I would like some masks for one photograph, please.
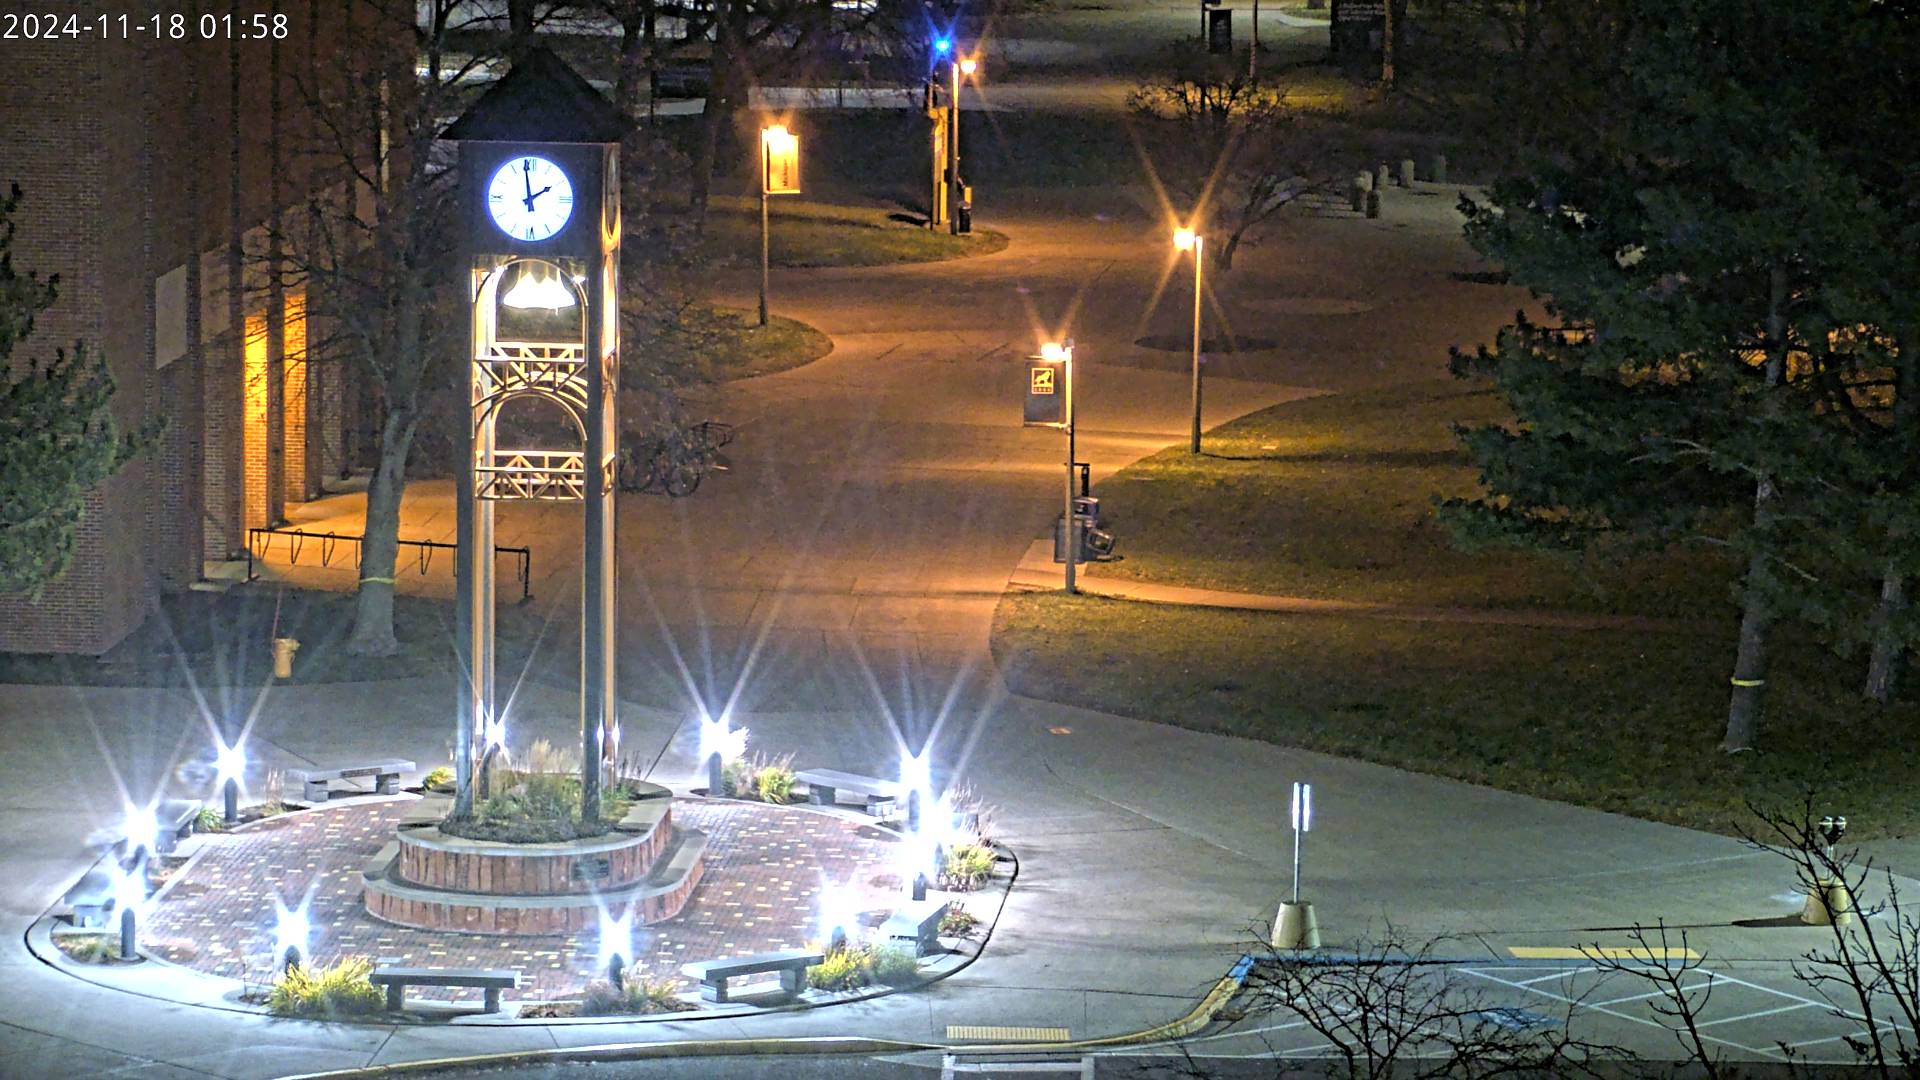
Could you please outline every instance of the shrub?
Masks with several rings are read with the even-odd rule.
[[[431,791],[444,792],[453,786],[455,778],[454,770],[449,766],[442,766],[432,769],[423,779],[422,785],[424,789]]]
[[[578,1013],[585,1016],[622,1015],[644,1015],[667,1012],[686,1011],[695,1007],[679,999],[674,983],[668,980],[629,977],[620,988],[605,980],[597,980],[587,984]]]
[[[116,934],[102,932],[98,933],[56,935],[53,940],[59,949],[73,960],[84,963],[97,964],[109,963],[118,956],[119,940]]]
[[[818,989],[833,991],[853,990],[868,985],[873,981],[873,950],[867,946],[848,946],[827,953],[823,962],[807,969],[808,986]]]
[[[971,933],[979,921],[971,912],[960,906],[950,906],[942,918],[939,927],[939,933],[943,936],[959,937]]]
[[[744,758],[737,758],[724,762],[722,770],[722,792],[716,794],[728,797],[743,797],[745,793],[753,790],[754,778],[754,766]]]
[[[795,781],[794,773],[791,767],[791,755],[785,758],[762,766],[755,775],[754,787],[760,801],[778,804],[789,802]]]
[[[374,965],[364,957],[348,957],[329,968],[310,968],[302,964],[288,969],[273,986],[268,998],[268,1009],[277,1016],[319,1018],[377,1014],[384,1010],[384,993],[368,980]]]
[[[193,828],[195,832],[218,832],[225,831],[226,827],[223,811],[208,807],[203,807],[194,815]]]
[[[942,875],[944,886],[955,891],[971,891],[984,885],[992,876],[995,859],[993,852],[988,848],[975,844],[961,844],[947,852]]]
[[[898,945],[886,944],[873,948],[870,955],[872,976],[876,981],[889,986],[903,986],[918,981],[919,975],[918,958],[912,950]]]

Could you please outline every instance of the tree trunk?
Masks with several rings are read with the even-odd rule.
[[[1890,564],[1883,578],[1880,600],[1873,619],[1873,637],[1864,694],[1867,698],[1881,704],[1890,703],[1895,692],[1906,643],[1898,628],[1906,607],[1905,578],[1895,566]]]
[[[733,94],[736,83],[732,13],[733,5],[724,1],[718,6],[714,46],[709,62],[709,82],[691,180],[691,204],[695,214],[696,233],[702,228],[716,164],[720,140],[732,121],[735,105]]]
[[[1872,640],[1864,697],[1881,704],[1888,704],[1895,694],[1907,646],[1902,626],[1907,604],[1905,576],[1897,559],[1889,558],[1883,575],[1880,599],[1872,618]],[[1900,336],[1897,343],[1896,393],[1892,417],[1897,444],[1912,445],[1920,419],[1920,354],[1920,333],[1909,331]],[[1902,545],[1900,537],[1889,537],[1890,545],[1896,549]]]
[[[411,409],[395,408],[388,415],[382,429],[379,459],[368,488],[359,583],[356,595],[354,626],[346,647],[351,655],[388,656],[399,650],[393,627],[394,592],[400,507],[405,485],[405,467],[416,423]]]
[[[1764,710],[1769,638],[1774,616],[1766,590],[1768,528],[1775,513],[1776,488],[1773,477],[1762,475],[1756,483],[1751,530],[1755,540],[1743,583],[1742,611],[1725,733],[1719,748],[1726,753],[1750,751]],[[1787,291],[1786,271],[1777,267],[1770,274],[1767,325],[1769,355],[1765,372],[1766,386],[1777,387],[1784,383],[1788,348],[1784,314]]]
[[[1750,750],[1764,709],[1769,638],[1773,615],[1760,580],[1765,571],[1766,554],[1756,552],[1750,556],[1743,589],[1743,602],[1726,729],[1719,749],[1727,754]],[[1756,491],[1755,504],[1756,518],[1766,512],[1773,495],[1771,482],[1763,480]]]

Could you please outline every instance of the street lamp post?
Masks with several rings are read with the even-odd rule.
[[[1192,406],[1190,452],[1197,455],[1201,451],[1202,405],[1201,347],[1204,237],[1193,228],[1180,228],[1173,234],[1176,250],[1191,251],[1194,267],[1191,392]]]
[[[1073,343],[1070,338],[1065,344],[1049,342],[1042,346],[1041,359],[1062,363],[1063,401],[1062,421],[1067,438],[1067,447],[1062,529],[1065,543],[1064,574],[1064,592],[1070,595],[1076,593],[1076,564],[1079,552],[1080,542],[1075,512],[1075,406],[1073,392]]]
[[[964,189],[960,166],[960,87],[962,74],[972,78],[977,69],[977,61],[970,57],[951,61],[949,65],[951,75],[948,167],[949,171],[949,209],[948,218],[950,233],[956,236],[965,231],[962,227],[962,217]]]
[[[798,137],[781,123],[762,128],[760,144],[761,269],[758,314],[758,324],[763,327],[768,325],[768,301],[770,252],[769,199],[774,194],[795,194],[799,192],[799,170]]]

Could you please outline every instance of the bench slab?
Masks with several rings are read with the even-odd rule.
[[[818,950],[792,949],[774,951],[741,957],[689,962],[682,965],[682,974],[700,980],[702,999],[718,1004],[728,1003],[727,979],[738,976],[778,971],[782,991],[792,996],[804,988],[806,969],[824,961],[826,955]]]
[[[905,943],[915,949],[917,957],[937,950],[938,928],[948,909],[948,900],[910,901],[894,911],[882,925],[881,932],[889,941]]]
[[[399,778],[402,773],[416,770],[416,763],[410,760],[393,759],[379,762],[327,767],[320,766],[287,768],[283,774],[289,779],[303,783],[303,794],[305,802],[325,802],[329,796],[329,781],[372,776],[376,778],[376,794],[393,794],[397,792]]]
[[[818,805],[833,805],[837,800],[839,791],[844,790],[865,796],[867,812],[880,817],[891,810],[901,797],[902,785],[896,781],[827,769],[811,769],[794,773],[795,780],[808,784],[808,802]]]
[[[499,1013],[501,990],[519,988],[520,972],[509,969],[485,969],[380,967],[368,976],[370,983],[386,987],[386,1007],[389,1012],[402,1011],[405,987],[415,985],[462,987],[477,987],[484,989],[484,1012]]]
[[[105,909],[114,898],[113,882],[105,872],[97,869],[89,871],[63,895],[63,902],[72,908],[74,924],[81,927],[99,927],[105,925]]]

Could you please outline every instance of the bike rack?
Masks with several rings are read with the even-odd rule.
[[[248,529],[248,563],[246,581],[256,580],[255,559],[265,560],[271,549],[273,536],[287,537],[288,565],[298,565],[306,539],[318,539],[320,548],[320,566],[329,567],[338,543],[345,540],[356,545],[355,568],[359,567],[364,550],[365,536],[269,527],[253,527]],[[522,587],[521,604],[530,600],[531,556],[530,548],[495,545],[495,556],[513,556],[516,563],[515,575]],[[398,546],[415,548],[417,571],[424,576],[430,568],[433,552],[439,550],[457,551],[457,545],[434,541],[400,539]]]

